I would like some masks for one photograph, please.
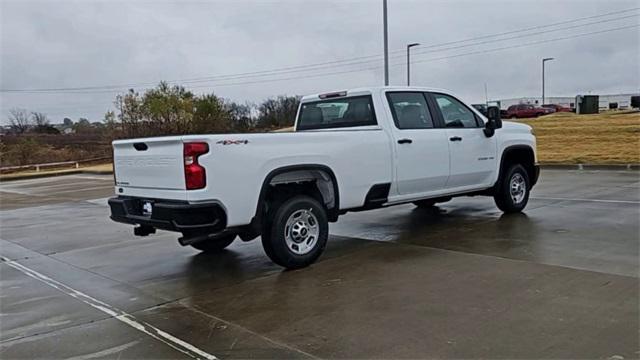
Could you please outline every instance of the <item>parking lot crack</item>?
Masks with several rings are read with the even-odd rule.
[[[316,356],[305,351],[274,339],[268,337],[258,333],[241,325],[231,322],[210,314],[200,309],[196,306],[185,304],[183,300],[175,302],[179,305],[198,314],[206,317],[215,321],[220,322],[228,326],[233,327],[237,329],[262,339],[278,347],[293,351],[304,356],[308,358],[315,359],[320,359],[320,357]],[[235,345],[235,341],[231,344],[231,349]]]

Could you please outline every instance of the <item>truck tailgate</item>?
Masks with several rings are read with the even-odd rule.
[[[133,188],[167,190],[185,190],[185,184],[183,158],[183,145],[181,137],[163,137],[159,138],[151,138],[115,141],[113,144],[115,176],[116,186],[123,188]]]

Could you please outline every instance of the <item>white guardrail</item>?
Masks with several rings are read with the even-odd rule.
[[[42,168],[43,169],[54,167],[74,166],[77,170],[80,166],[80,164],[98,161],[105,160],[110,160],[110,157],[104,157],[100,158],[95,158],[76,161],[55,162],[51,163],[36,164],[32,164],[16,166],[12,166],[0,167],[0,173],[9,172],[18,170],[35,169],[36,172],[40,172]]]

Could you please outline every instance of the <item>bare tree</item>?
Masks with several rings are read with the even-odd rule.
[[[30,128],[31,124],[31,119],[29,113],[26,109],[21,109],[15,108],[10,110],[9,119],[11,128],[14,132],[18,134],[22,134],[26,132]]]
[[[292,126],[294,123],[299,103],[300,103],[300,96],[288,96],[282,95],[275,98],[271,98],[264,101],[258,106],[258,125],[262,127],[273,128],[278,128]]]
[[[35,126],[40,127],[44,127],[50,124],[46,114],[39,112],[32,112],[32,118],[35,125]]]

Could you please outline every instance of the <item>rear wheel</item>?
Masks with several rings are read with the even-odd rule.
[[[328,222],[325,208],[316,200],[310,196],[299,195],[285,201],[275,209],[267,219],[262,235],[262,243],[266,253],[273,262],[288,269],[294,269],[306,267],[315,262],[324,250],[328,236]]]
[[[230,245],[236,238],[236,234],[226,234],[221,236],[198,242],[190,245],[194,248],[202,251],[206,253],[213,253],[220,252]]]
[[[523,166],[519,164],[514,164],[509,167],[501,181],[497,190],[494,196],[495,203],[499,209],[506,213],[513,213],[522,211],[528,203],[530,188],[530,183],[528,175]]]

